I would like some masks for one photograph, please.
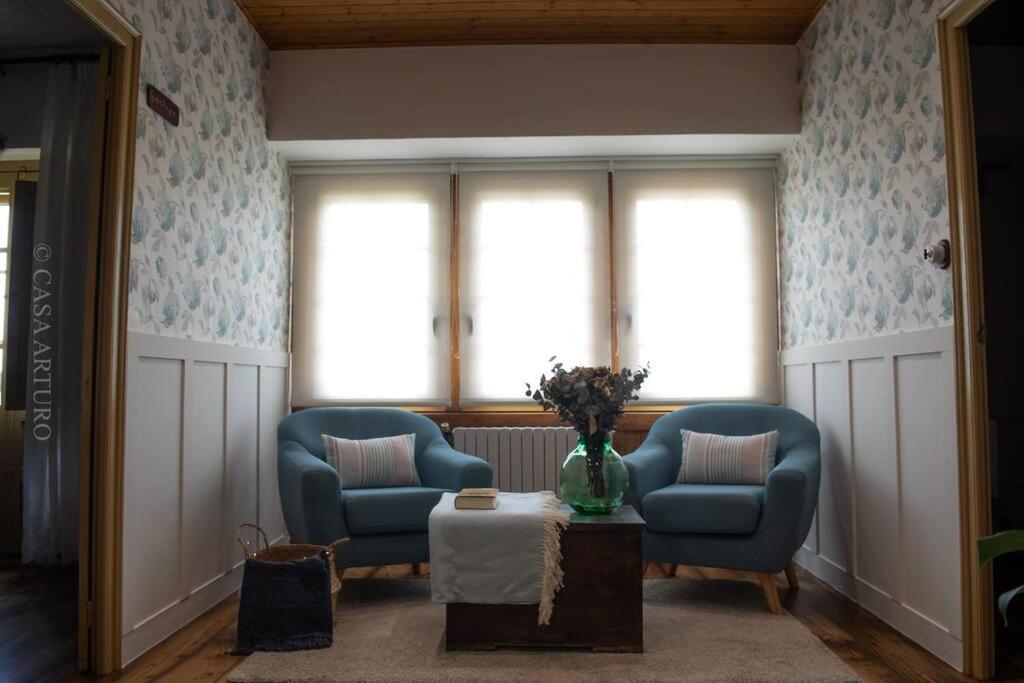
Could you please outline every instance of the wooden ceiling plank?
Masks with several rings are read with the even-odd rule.
[[[272,49],[319,45],[371,47],[375,45],[522,44],[570,42],[677,42],[681,43],[724,42],[791,44],[798,39],[819,9],[823,0],[237,0]]]
[[[721,12],[714,10],[700,9],[681,14],[669,8],[589,8],[585,11],[578,8],[554,7],[545,2],[537,2],[534,6],[496,9],[482,12],[463,5],[452,3],[439,10],[425,3],[401,8],[382,6],[336,7],[297,7],[292,9],[272,8],[253,8],[249,12],[261,22],[289,19],[293,17],[314,17],[343,16],[373,18],[413,18],[435,16],[520,17],[543,16],[594,16],[627,17],[662,16],[711,17],[724,18]],[[729,17],[729,21],[739,21],[755,19],[785,19],[801,23],[806,22],[806,11],[798,8],[776,10],[753,10]]]
[[[632,36],[620,38],[610,38],[596,41],[586,36],[563,36],[550,39],[531,39],[500,37],[486,37],[479,39],[463,39],[459,40],[443,39],[432,40],[428,43],[375,38],[370,42],[355,43],[351,42],[338,43],[334,42],[301,41],[279,44],[274,50],[349,49],[424,47],[469,46],[494,45],[529,45],[548,44],[571,45],[642,45],[708,44],[749,45],[782,44],[787,36],[782,35],[768,40],[759,37],[737,37],[730,34],[725,36],[702,36],[697,39],[682,39],[678,36],[650,37],[639,40]]]
[[[799,25],[791,39],[794,44],[798,42],[809,27],[813,20],[824,6],[827,0],[816,0],[816,3],[813,9],[809,12],[807,16],[800,26]]]
[[[288,13],[257,15],[261,25],[314,23],[324,21],[337,22],[350,21],[403,22],[409,23],[430,20],[469,20],[473,19],[488,20],[492,19],[525,20],[540,18],[628,20],[644,19],[667,20],[681,19],[690,20],[713,20],[725,23],[747,24],[766,23],[788,23],[798,26],[804,24],[803,14],[746,14],[724,20],[720,14],[700,12],[692,12],[682,16],[666,11],[610,10],[584,13],[559,9],[539,9],[525,11],[507,10],[482,14],[466,10],[369,13],[335,12],[303,13]]]
[[[404,8],[419,6],[434,7],[440,9],[454,5],[484,11],[521,7],[526,8],[539,6],[576,8],[583,9],[594,8],[643,9],[652,8],[669,9],[681,14],[696,10],[716,11],[724,15],[754,11],[775,11],[792,10],[810,12],[817,7],[818,0],[768,0],[764,3],[755,4],[748,0],[645,0],[639,1],[619,0],[308,0],[244,0],[242,4],[252,9],[276,9],[287,11],[293,8],[393,8],[400,11]]]
[[[626,23],[585,21],[568,21],[515,23],[483,21],[452,23],[444,22],[422,22],[417,25],[385,25],[370,23],[307,24],[296,26],[271,26],[264,29],[265,36],[279,38],[294,34],[314,33],[333,35],[341,35],[354,32],[403,35],[433,34],[442,36],[450,34],[455,38],[467,31],[495,30],[513,34],[517,31],[525,33],[524,37],[529,38],[529,32],[536,30],[564,31],[578,33],[588,32],[596,34],[614,33],[642,38],[649,34],[686,31],[693,33],[712,30],[725,34],[731,32],[740,35],[781,35],[787,40],[794,34],[797,27],[792,24],[745,26],[712,22],[696,22],[679,20],[652,23],[630,24]]]
[[[448,18],[423,18],[412,24],[398,19],[377,20],[373,23],[367,20],[333,17],[315,22],[299,22],[262,25],[266,33],[314,30],[331,31],[347,31],[353,29],[364,29],[378,32],[401,31],[412,28],[433,30],[437,32],[489,27],[516,30],[530,30],[536,27],[574,27],[596,29],[616,29],[624,31],[656,30],[665,27],[697,27],[741,28],[755,31],[781,28],[792,33],[799,25],[785,20],[771,19],[724,23],[720,17],[657,17],[632,20],[618,20],[613,17],[550,17],[538,16],[519,20],[500,17],[481,17],[454,19]]]
[[[384,33],[370,29],[352,30],[341,32],[309,31],[286,34],[280,38],[289,41],[299,40],[303,42],[332,40],[338,43],[370,40],[387,36],[394,40],[403,40],[408,44],[414,43],[417,38],[460,40],[478,40],[483,37],[520,39],[524,42],[534,42],[545,36],[574,36],[582,38],[588,37],[598,43],[607,38],[628,39],[634,36],[633,32],[607,29],[602,31],[588,29],[575,31],[557,27],[534,27],[527,38],[517,29],[487,27],[476,30],[468,30],[457,33],[410,29],[398,32],[390,31]],[[727,37],[734,36],[740,38],[757,39],[763,32],[737,32],[731,27],[717,26],[707,26],[696,28],[688,27],[673,29],[665,27],[647,32],[647,38],[657,38],[697,36]],[[785,36],[786,32],[778,31],[772,34],[777,37]]]

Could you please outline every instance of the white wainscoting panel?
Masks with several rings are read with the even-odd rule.
[[[903,603],[923,617],[941,626],[948,626],[957,637],[961,634],[959,549],[951,546],[950,541],[958,538],[958,499],[955,424],[954,381],[951,364],[949,373],[944,372],[943,353],[906,355],[896,359],[897,410],[899,414],[898,449],[900,457],[901,500],[899,517],[903,531],[902,564]],[[943,416],[943,421],[936,421],[933,416]]]
[[[227,512],[227,521],[223,538],[227,569],[234,569],[244,562],[235,533],[238,524],[258,522],[259,469],[258,465],[259,417],[259,365],[236,363],[229,369],[227,416],[228,443],[227,448],[227,468],[228,488],[224,506]]]
[[[223,556],[209,550],[220,545],[223,532],[222,503],[226,478],[224,465],[225,429],[226,368],[224,364],[199,361],[192,363],[188,381],[189,409],[185,424],[187,441],[184,457],[182,494],[184,498],[182,524],[184,556],[190,560],[185,565],[185,586],[190,595],[204,587],[223,573]]]
[[[862,340],[788,350],[781,353],[785,403],[816,421],[822,436],[822,477],[816,521],[797,559],[807,569],[955,667],[962,668],[962,642],[953,330],[947,327]]]
[[[260,372],[260,388],[259,451],[261,455],[259,462],[259,515],[260,523],[271,538],[284,538],[286,531],[278,490],[277,450],[277,426],[288,413],[288,372],[286,367],[263,366]]]
[[[784,401],[786,405],[811,418],[814,414],[814,390],[813,367],[811,363],[784,365],[782,374],[784,391]],[[807,538],[803,547],[813,553],[818,553],[818,518],[817,511],[815,511]]]
[[[900,528],[892,521],[898,519],[899,489],[899,472],[895,458],[892,362],[878,357],[850,360],[850,394],[853,476],[852,489],[856,494],[856,516],[854,521],[856,557],[855,564],[859,578],[890,599],[898,599],[899,563],[893,561],[900,553]]]
[[[821,453],[822,457],[821,480],[818,510],[818,533],[819,555],[843,572],[850,571],[852,516],[850,501],[850,453],[847,390],[844,364],[832,361],[816,364],[814,369],[815,385],[815,415],[821,435]]]
[[[180,599],[180,525],[182,384],[184,360],[171,358],[145,357],[136,359],[127,380],[126,430],[124,476],[125,495],[122,621],[125,626],[143,623],[152,615],[161,613]]]
[[[127,359],[127,391],[122,618],[122,664],[128,663],[213,606],[240,586],[242,554],[233,532],[237,523],[258,522],[267,532],[272,543],[283,540],[285,532],[277,486],[276,459],[276,426],[288,409],[288,354],[129,332]]]

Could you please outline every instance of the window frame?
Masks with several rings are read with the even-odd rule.
[[[12,235],[13,207],[16,200],[16,183],[20,180],[38,180],[39,159],[25,159],[21,160],[0,161],[0,194],[6,197],[5,202],[9,207],[6,243],[0,245],[0,252],[8,256],[5,269],[0,275],[4,285],[2,310],[0,310],[0,410],[5,410],[5,388],[7,372],[6,336],[7,318],[9,311],[10,278],[11,263],[10,254]]]
[[[751,308],[752,339],[756,339],[755,351],[750,357],[753,382],[750,393],[739,393],[735,396],[691,394],[685,398],[653,396],[639,400],[641,404],[663,405],[668,401],[678,401],[677,405],[691,405],[709,402],[742,402],[779,403],[781,399],[781,383],[779,363],[780,336],[777,210],[775,203],[775,177],[750,173],[758,169],[731,168],[658,168],[624,169],[616,197],[627,201],[616,213],[619,226],[615,251],[621,256],[622,264],[618,271],[620,288],[618,295],[625,319],[637,312],[629,310],[631,289],[637,275],[637,253],[627,248],[637,229],[638,219],[630,215],[641,200],[681,200],[685,203],[695,197],[742,198],[742,210],[748,221],[751,251],[749,265],[754,276],[751,292],[756,304]],[[619,360],[631,364],[654,360],[650,355],[629,359],[626,352]],[[631,341],[633,332],[628,327],[620,333],[620,349]],[[730,264],[738,260],[734,252],[728,258]],[[759,287],[766,277],[771,286]],[[673,305],[680,300],[674,296]]]
[[[473,275],[474,268],[466,268],[461,255],[477,253],[484,231],[482,220],[484,207],[488,200],[532,201],[578,199],[582,202],[583,222],[594,258],[584,267],[592,277],[593,306],[589,310],[591,326],[588,331],[594,334],[593,363],[609,364],[611,354],[610,341],[603,338],[611,322],[609,292],[602,283],[611,277],[609,257],[612,247],[607,226],[608,221],[606,192],[609,188],[605,168],[508,168],[495,165],[478,170],[474,167],[460,169],[459,201],[469,204],[460,207],[460,238],[455,247],[460,255],[460,269],[449,274],[457,283],[460,296],[459,392],[461,409],[472,410],[489,407],[500,409],[532,403],[518,398],[523,395],[523,381],[534,377],[522,376],[508,395],[499,397],[488,391],[476,396],[465,396],[481,384],[466,367],[467,362],[478,365],[488,345],[467,340],[467,324],[471,328],[479,326],[473,320],[481,311],[472,309],[480,283]],[[537,351],[537,376],[548,367],[544,363],[557,348],[545,346]],[[536,300],[537,292],[532,292],[532,300]]]
[[[610,355],[607,364],[615,371],[621,370],[616,246],[615,170],[636,170],[720,169],[724,171],[743,169],[770,169],[774,175],[777,159],[776,155],[706,158],[679,158],[675,157],[608,159],[543,159],[447,161],[396,161],[392,162],[292,165],[292,171],[304,174],[363,174],[435,172],[442,166],[448,169],[450,192],[449,202],[450,234],[448,267],[449,319],[449,400],[447,405],[407,403],[388,404],[424,414],[441,421],[453,416],[461,425],[488,425],[497,420],[503,424],[525,420],[532,424],[546,413],[531,401],[463,405],[461,394],[461,334],[462,330],[461,273],[460,177],[464,174],[492,170],[553,171],[604,170],[607,178],[607,204],[606,208]],[[646,429],[660,415],[679,408],[706,402],[699,400],[672,402],[653,401],[630,404],[625,410],[636,415]],[[293,404],[294,409],[327,406],[370,405],[364,402],[324,400]],[[775,306],[776,348],[781,338],[779,313]],[[778,254],[773,257],[777,304]],[[777,242],[777,204],[774,208],[773,235]],[[780,378],[774,403],[780,403],[782,387]],[[718,402],[741,402],[748,399],[714,399]]]
[[[306,280],[298,283],[294,274],[296,263],[305,261],[317,248],[319,225],[311,227],[326,198],[361,195],[376,176],[382,180],[369,192],[378,198],[389,197],[420,196],[442,209],[437,219],[432,217],[429,222],[431,227],[441,231],[434,236],[441,241],[437,253],[436,276],[441,285],[436,301],[448,306],[445,314],[451,319],[451,292],[444,290],[452,285],[449,273],[453,221],[450,213],[451,177],[446,166],[439,173],[436,165],[400,169],[376,167],[369,171],[351,173],[326,167],[317,167],[301,175],[322,177],[310,181],[311,187],[298,189],[299,194],[316,197],[316,206],[292,207],[293,228],[291,236],[292,280],[290,306],[291,330],[295,329],[297,318],[304,328],[315,334],[314,311],[308,310],[317,282]],[[432,398],[401,400],[382,399],[310,398],[302,402],[301,407],[344,406],[401,406],[418,412],[445,410],[451,399],[451,388],[449,384],[436,400]],[[314,354],[308,341],[297,344],[293,333],[291,348],[293,359],[291,370],[292,392],[310,394],[316,368],[311,359],[296,364],[293,357],[298,353]],[[447,385],[449,378],[444,368],[450,368],[452,348],[449,336],[447,353],[438,353],[439,370]],[[334,187],[330,187],[332,181],[323,176],[351,176]],[[298,190],[293,182],[293,194]]]

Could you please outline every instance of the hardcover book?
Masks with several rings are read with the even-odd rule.
[[[454,503],[456,509],[492,510],[496,509],[498,501],[497,497],[498,489],[494,488],[466,488],[456,495]]]

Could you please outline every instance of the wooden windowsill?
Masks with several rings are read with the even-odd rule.
[[[438,424],[446,423],[451,427],[544,427],[565,426],[559,422],[554,414],[533,408],[523,409],[497,408],[486,410],[446,410],[435,407],[404,408],[426,416]],[[642,406],[637,409],[627,410],[620,419],[616,429],[622,431],[647,430],[658,418],[676,408],[659,407],[652,409]],[[292,406],[293,411],[304,410],[306,406]]]
[[[439,424],[446,423],[452,428],[459,427],[544,427],[565,426],[557,420],[556,416],[550,413],[537,412],[431,412],[422,414]],[[621,417],[617,426],[617,430],[646,430],[665,413],[642,412],[628,412]]]

